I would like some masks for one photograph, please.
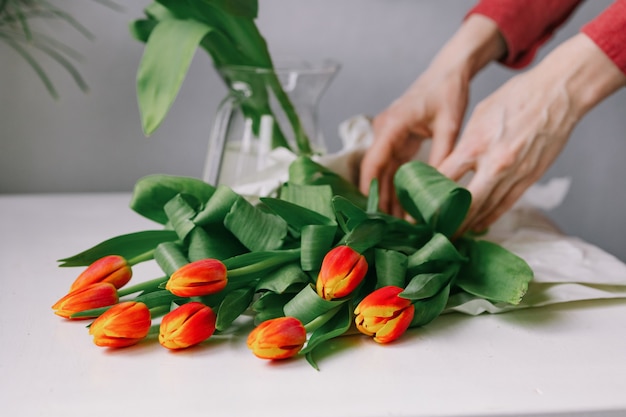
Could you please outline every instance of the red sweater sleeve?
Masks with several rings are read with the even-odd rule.
[[[584,26],[581,31],[587,35],[618,67],[622,72],[626,74],[626,0],[618,0],[613,3],[596,18]]]
[[[507,55],[501,60],[504,65],[514,68],[520,68],[529,64],[534,57],[539,47],[547,41],[558,27],[564,23],[583,0],[481,0],[468,12],[468,16],[474,13],[483,15],[491,19],[495,22],[504,38],[507,45]]]

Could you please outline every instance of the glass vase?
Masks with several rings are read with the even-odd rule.
[[[299,61],[287,61],[275,63],[274,69],[240,66],[225,66],[217,69],[228,88],[228,94],[219,105],[211,131],[203,179],[213,185],[226,185],[234,188],[238,185],[258,180],[259,176],[271,163],[270,155],[277,150],[287,150],[296,155],[325,154],[326,148],[318,122],[318,104],[320,98],[339,69],[339,63],[329,60],[318,64]]]

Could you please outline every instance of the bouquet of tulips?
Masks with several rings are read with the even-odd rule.
[[[87,266],[64,297],[53,306],[56,314],[69,319],[95,319],[88,329],[97,345],[115,348],[132,345],[144,339],[157,339],[167,349],[182,349],[203,342],[216,334],[227,334],[236,321],[247,320],[255,325],[246,342],[259,358],[275,360],[302,355],[317,369],[314,353],[319,346],[333,338],[359,331],[380,343],[393,342],[409,328],[423,326],[443,313],[452,294],[463,292],[495,302],[518,304],[534,274],[523,260],[497,244],[468,235],[457,237],[455,233],[466,215],[471,199],[470,193],[428,165],[415,161],[401,166],[394,179],[399,201],[414,221],[407,221],[378,211],[377,185],[374,180],[368,197],[363,196],[354,185],[308,157],[300,156],[289,166],[289,178],[274,197],[261,197],[255,204],[225,186],[213,186],[198,179],[163,175],[146,176],[137,182],[130,205],[133,210],[163,227],[114,237],[61,261],[61,266]],[[134,264],[156,261],[164,275],[128,286]]]

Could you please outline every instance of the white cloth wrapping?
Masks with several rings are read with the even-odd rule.
[[[464,293],[452,294],[445,312],[458,312],[473,315],[484,313],[498,313],[521,308],[536,307],[558,303],[595,299],[626,298],[626,264],[601,249],[578,238],[564,235],[542,214],[542,210],[549,210],[560,205],[568,191],[570,182],[568,178],[555,178],[544,184],[534,184],[513,208],[491,227],[485,239],[497,242],[526,261],[534,271],[534,277],[525,296],[519,305],[497,304]],[[358,180],[359,164],[365,150],[373,140],[370,120],[363,116],[356,116],[340,124],[339,133],[343,146],[342,151],[317,158],[319,162],[353,182]],[[272,195],[280,184],[288,179],[288,166],[296,157],[288,151],[281,148],[270,153],[268,168],[252,181],[244,180],[241,184],[234,187],[235,191],[247,196]],[[429,150],[425,147],[416,158],[424,160]]]

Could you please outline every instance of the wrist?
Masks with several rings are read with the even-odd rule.
[[[468,80],[472,79],[476,74],[490,62],[502,58],[506,53],[506,44],[495,22],[488,18],[479,14],[473,14],[468,17],[454,35],[446,44],[433,62],[433,66],[451,68],[464,73]]]
[[[550,74],[554,85],[560,85],[564,88],[571,100],[572,108],[576,117],[580,118],[603,100],[622,87],[626,86],[626,76],[605,54],[590,38],[583,34],[578,34],[565,42],[551,53],[538,65],[537,70],[542,74]]]

